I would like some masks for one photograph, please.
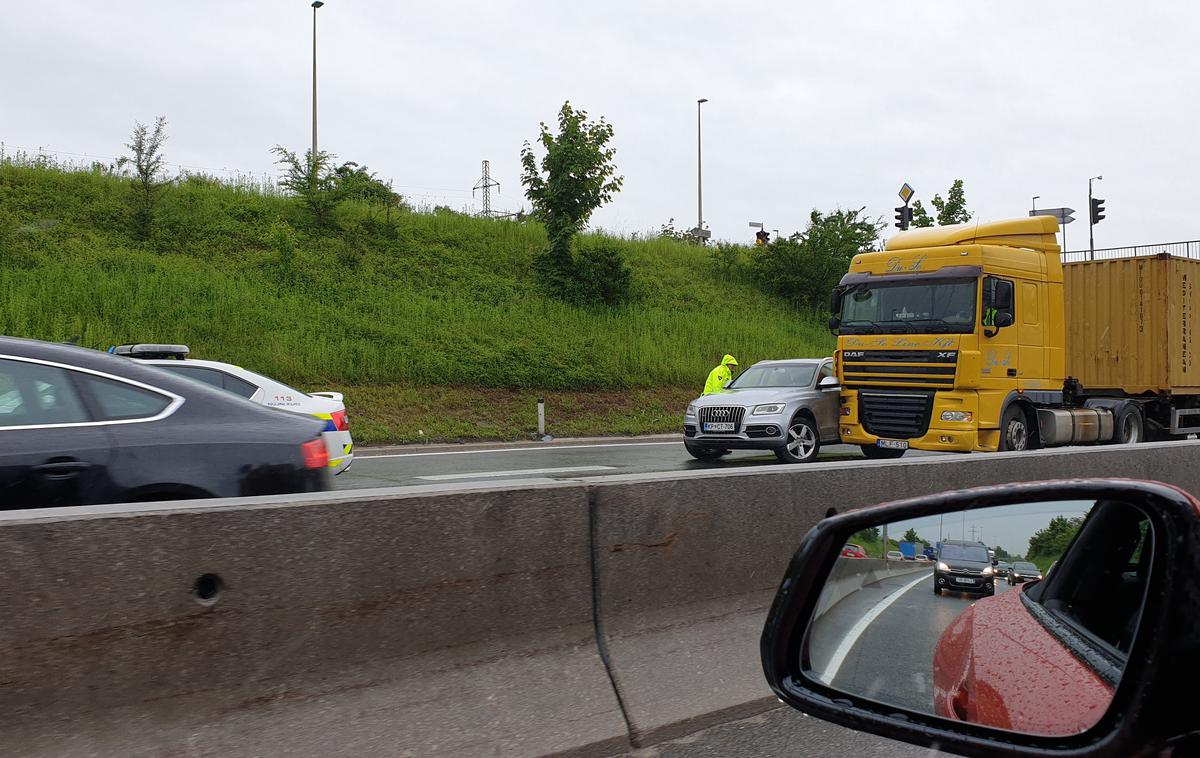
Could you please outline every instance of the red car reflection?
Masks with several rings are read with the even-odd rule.
[[[1054,736],[1077,734],[1097,724],[1111,703],[1113,688],[1076,657],[1029,613],[1020,596],[1024,588],[1037,585],[1023,585],[1018,589],[978,601],[968,608],[945,630],[935,651],[933,664],[934,710],[941,717],[1008,729],[1024,733]]]
[[[841,557],[854,558],[867,558],[868,556],[863,548],[857,544],[847,543],[843,548],[841,552]]]

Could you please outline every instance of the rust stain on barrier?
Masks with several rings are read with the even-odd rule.
[[[710,519],[710,513],[703,511],[692,511],[685,514],[678,520],[682,522],[681,528],[668,534],[661,540],[654,542],[643,542],[613,543],[610,547],[610,552],[615,553],[623,552],[630,548],[664,548],[671,549],[679,540],[681,531],[687,527],[689,523]]]
[[[615,543],[610,548],[610,552],[622,552],[629,548],[639,547],[644,548],[659,548],[664,547],[669,549],[675,545],[679,537],[679,532],[672,532],[664,539],[658,542],[648,543]]]

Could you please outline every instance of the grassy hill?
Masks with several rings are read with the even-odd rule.
[[[448,438],[513,438],[534,430],[533,399],[547,396],[549,431],[557,435],[674,431],[681,408],[723,353],[732,352],[746,365],[759,359],[828,354],[833,344],[818,315],[795,311],[716,267],[704,250],[669,240],[617,240],[634,273],[635,301],[619,309],[578,309],[544,296],[537,286],[531,262],[546,240],[540,224],[472,218],[452,212],[392,212],[350,202],[339,207],[336,230],[309,231],[297,206],[286,197],[227,186],[202,176],[185,178],[164,189],[152,238],[144,243],[131,236],[129,183],[102,171],[83,172],[9,163],[0,165],[0,333],[51,340],[79,337],[82,345],[99,348],[130,341],[183,342],[195,356],[232,362],[305,388],[345,391],[359,443]],[[597,237],[584,236],[580,245],[596,244]]]

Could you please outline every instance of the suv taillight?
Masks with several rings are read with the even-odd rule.
[[[347,412],[344,409],[340,411],[336,411],[331,414],[331,419],[337,431],[349,431],[349,424]]]
[[[306,469],[318,469],[327,467],[329,461],[328,452],[325,446],[323,439],[318,438],[301,444],[301,451]]]

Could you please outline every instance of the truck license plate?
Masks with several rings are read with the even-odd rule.
[[[703,432],[734,432],[736,429],[736,425],[731,422],[707,422],[703,424]]]
[[[904,450],[908,448],[908,440],[895,440],[881,439],[877,441],[877,445],[879,448]]]

